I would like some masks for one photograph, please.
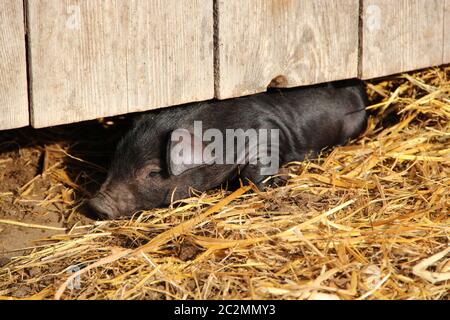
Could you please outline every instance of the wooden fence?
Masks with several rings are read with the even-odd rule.
[[[265,91],[267,86],[292,87],[355,77],[372,78],[441,64],[450,63],[450,0],[26,0],[0,0],[0,129],[8,129],[29,125],[38,128],[216,98],[223,99]]]

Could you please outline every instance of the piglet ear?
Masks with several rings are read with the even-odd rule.
[[[201,138],[196,136],[191,132],[185,129],[178,129],[171,132],[168,143],[167,152],[167,162],[170,175],[174,175],[177,176],[189,170],[203,165],[203,161],[202,156],[204,147]]]

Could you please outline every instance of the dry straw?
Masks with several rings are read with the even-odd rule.
[[[0,268],[0,297],[4,299],[22,298],[33,299],[321,299],[450,299],[450,251],[449,247],[450,215],[450,65],[369,82],[367,86],[372,103],[369,109],[372,113],[367,130],[362,137],[346,146],[336,148],[314,161],[293,163],[288,166],[290,178],[288,185],[260,193],[245,186],[232,193],[221,190],[199,195],[174,204],[171,208],[143,212],[128,220],[93,223],[89,225],[76,225],[69,229],[49,228],[59,233]],[[67,148],[59,146],[60,150],[47,150],[43,174],[51,176],[54,183],[63,183],[66,187],[57,198],[75,214],[82,198],[74,202],[66,193],[72,191],[88,196],[85,187],[71,180],[67,172],[71,169],[51,157],[71,157]],[[23,227],[48,229],[48,226],[30,225],[17,221],[1,220],[0,224],[11,224]],[[100,167],[77,158],[88,172],[101,171]],[[20,190],[25,194],[39,176]],[[25,286],[27,295],[18,294]]]

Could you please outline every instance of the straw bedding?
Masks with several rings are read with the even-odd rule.
[[[371,101],[369,126],[362,137],[344,146],[327,151],[317,160],[288,164],[290,178],[287,185],[262,192],[244,186],[236,191],[216,190],[175,203],[171,207],[136,214],[132,219],[113,221],[77,220],[81,203],[89,194],[89,184],[98,186],[105,171],[102,167],[70,153],[75,142],[53,141],[45,150],[41,173],[26,183],[16,192],[4,194],[13,203],[19,196],[22,200],[34,192],[25,192],[34,184],[42,184],[47,196],[38,204],[46,209],[58,204],[65,226],[52,228],[44,224],[28,224],[13,218],[0,220],[0,226],[14,225],[24,229],[52,229],[52,234],[28,249],[4,261],[0,271],[0,298],[56,299],[450,299],[450,213],[450,65],[367,82],[367,88]],[[70,178],[74,162],[81,172],[76,178]]]

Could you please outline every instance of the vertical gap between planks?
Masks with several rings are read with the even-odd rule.
[[[32,84],[32,66],[30,38],[29,25],[29,15],[28,0],[23,0],[24,29],[25,52],[26,74],[27,83],[26,86],[27,90],[28,106],[29,126],[33,126],[34,121],[33,112],[33,107]]]
[[[214,87],[214,97],[219,99],[220,73],[220,55],[219,32],[219,0],[213,0],[213,65]]]
[[[363,29],[364,25],[363,21],[364,11],[364,0],[359,0],[359,15],[358,20],[359,18],[358,27],[358,71],[357,69],[358,78],[362,79],[363,77]]]

